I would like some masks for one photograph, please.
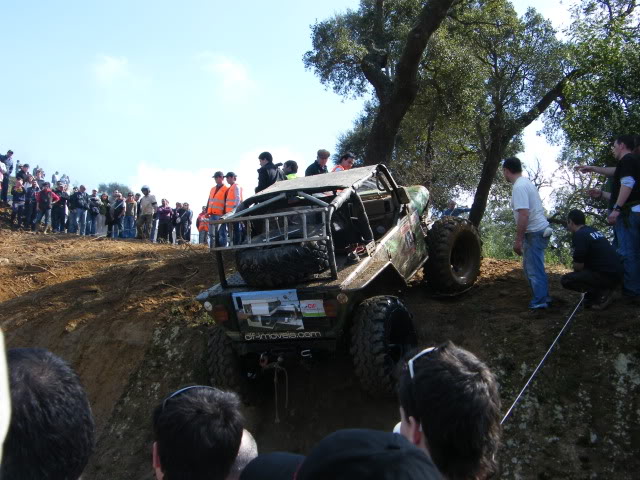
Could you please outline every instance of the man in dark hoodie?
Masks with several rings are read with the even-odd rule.
[[[258,156],[261,167],[258,170],[258,185],[255,189],[256,193],[266,189],[277,181],[285,179],[285,176],[281,169],[277,165],[273,164],[273,156],[268,152],[263,152]]]

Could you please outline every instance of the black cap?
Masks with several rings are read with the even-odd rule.
[[[285,452],[274,452],[260,455],[250,462],[243,470],[239,480],[278,480],[282,479],[293,480],[296,472],[305,458],[304,456]]]
[[[213,176],[212,178],[220,177],[224,177],[224,173],[221,171],[216,171]]]
[[[427,454],[413,445],[400,435],[393,433],[361,429],[349,429],[336,432],[326,437],[317,444],[302,462],[299,455],[289,454],[279,454],[261,455],[248,464],[241,476],[241,480],[322,480],[326,479],[345,480],[359,479],[382,480],[441,480],[442,477]]]
[[[237,175],[233,172],[229,172],[224,176],[227,177],[237,177]]]

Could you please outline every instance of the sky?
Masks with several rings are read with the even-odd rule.
[[[334,151],[338,136],[350,128],[364,100],[346,100],[323,87],[311,71],[305,70],[301,56],[311,48],[310,25],[359,4],[358,0],[325,0],[318,2],[291,0],[224,2],[217,0],[122,0],[43,2],[39,0],[2,0],[0,11],[5,29],[0,48],[4,71],[0,78],[0,152],[12,148],[15,160],[43,167],[49,177],[55,171],[68,174],[73,182],[93,188],[100,183],[121,182],[138,191],[143,184],[149,185],[154,194],[171,202],[188,201],[196,212],[205,204],[215,170],[235,172],[247,195],[257,184],[258,153],[271,151],[276,162],[295,159],[303,169],[314,160],[318,148]],[[523,162],[541,159],[544,169],[551,169],[558,150],[535,134],[542,126],[536,123],[526,130]],[[513,3],[520,14],[531,4],[558,27],[568,22],[567,5],[557,0],[519,0]]]

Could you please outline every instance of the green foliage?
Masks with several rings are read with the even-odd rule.
[[[563,75],[565,48],[556,38],[550,23],[531,9],[521,20],[510,3],[504,0],[461,2],[430,39],[420,63],[417,98],[405,116],[396,138],[390,166],[402,184],[425,184],[430,189],[435,206],[442,208],[449,199],[474,192],[491,147],[493,132],[507,130],[507,125],[528,111]],[[358,11],[349,10],[312,26],[313,49],[304,55],[305,66],[316,73],[324,85],[345,96],[359,96],[370,93],[371,97],[350,131],[339,137],[337,151],[354,151],[361,159],[365,151],[367,136],[378,113],[378,100],[369,89],[361,65],[370,44],[384,49],[388,73],[392,75],[409,32],[424,2],[417,0],[385,1],[382,33],[375,33],[374,1],[362,1]],[[522,148],[520,134],[526,123],[510,137],[500,153],[506,155],[514,154]]]
[[[111,182],[107,184],[103,183],[98,185],[98,191],[101,193],[107,193],[111,197],[116,190],[123,194],[125,196],[132,191],[128,186],[117,182]]]
[[[570,33],[572,41],[570,50],[572,63],[586,73],[567,88],[559,110],[552,113],[550,128],[562,127],[565,134],[565,162],[569,164],[584,163],[600,165],[612,165],[614,161],[610,151],[611,142],[617,135],[640,132],[640,24],[634,0],[586,0],[573,11],[574,21]]]

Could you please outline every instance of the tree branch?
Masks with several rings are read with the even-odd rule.
[[[567,83],[583,74],[582,70],[574,69],[566,75],[533,106],[529,110],[510,122],[509,123],[506,130],[506,137],[511,138],[516,135],[535,120],[548,108],[551,103],[560,97]]]

